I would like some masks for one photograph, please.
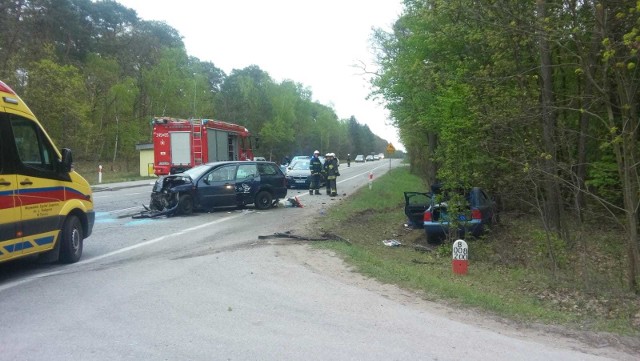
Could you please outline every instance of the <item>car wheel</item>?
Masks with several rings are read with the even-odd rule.
[[[60,250],[59,260],[63,263],[73,263],[78,261],[81,256],[83,248],[83,229],[80,221],[77,216],[71,215],[66,219],[61,231]]]
[[[264,210],[270,208],[272,205],[273,198],[271,194],[269,192],[265,191],[261,191],[256,195],[255,202],[255,207],[260,210]]]
[[[178,203],[178,212],[183,215],[189,215],[193,213],[194,203],[193,204],[193,199],[190,195],[186,194],[184,194],[180,196]]]

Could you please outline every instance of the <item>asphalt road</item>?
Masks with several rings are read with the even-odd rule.
[[[343,197],[311,196],[305,191],[289,191],[289,197],[298,195],[305,208],[279,208],[263,211],[253,209],[200,213],[187,217],[148,219],[131,218],[148,202],[151,185],[145,181],[126,184],[104,185],[95,194],[97,216],[93,235],[86,241],[82,261],[71,265],[40,265],[29,259],[0,266],[0,360],[414,360],[593,360],[634,358],[611,347],[593,348],[572,340],[508,326],[421,300],[417,295],[366,279],[353,272],[335,256],[289,240],[260,240],[257,236],[286,231],[300,233],[315,217],[322,217],[329,207],[340,203]],[[360,187],[366,187],[371,173],[374,179],[371,191],[376,189],[375,179],[400,162],[384,160],[365,164],[342,165],[338,188],[340,194],[351,194]]]

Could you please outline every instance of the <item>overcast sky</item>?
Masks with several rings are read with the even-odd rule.
[[[392,143],[396,149],[404,149],[398,139],[396,129],[389,125],[388,112],[374,101],[365,99],[370,91],[370,85],[356,65],[366,64],[368,70],[373,70],[374,66],[370,40],[373,27],[389,30],[402,11],[402,0],[327,0],[319,1],[297,0],[240,0],[116,0],[127,7],[135,9],[141,19],[163,21],[179,31],[183,38],[188,54],[196,57],[203,61],[210,61],[229,75],[233,69],[242,69],[251,65],[257,65],[277,82],[287,79],[300,83],[311,89],[315,101],[334,108],[339,118],[344,119],[353,115],[361,124],[367,124],[376,135]]]

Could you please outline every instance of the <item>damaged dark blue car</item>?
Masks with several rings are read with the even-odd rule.
[[[208,210],[233,207],[241,208],[253,204],[256,209],[262,210],[270,208],[277,204],[278,200],[287,197],[287,186],[285,176],[277,165],[272,162],[256,161],[226,161],[200,165],[181,173],[162,177],[157,180],[152,190],[150,207],[151,211],[170,215],[175,214],[189,215],[196,210]]]

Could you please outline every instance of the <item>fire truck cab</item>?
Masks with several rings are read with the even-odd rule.
[[[216,161],[252,160],[254,158],[250,132],[244,126],[221,121],[209,119],[182,119],[167,117],[156,117],[152,119],[154,152],[154,173],[159,176],[178,173],[198,165]]]

